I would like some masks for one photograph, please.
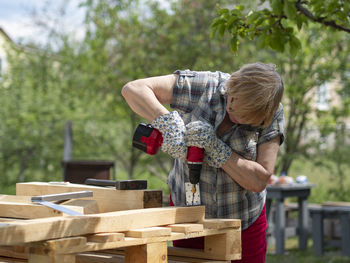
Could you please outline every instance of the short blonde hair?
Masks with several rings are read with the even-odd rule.
[[[244,121],[254,126],[259,126],[266,127],[271,123],[274,114],[278,108],[282,98],[284,90],[284,86],[281,77],[276,71],[276,66],[272,64],[266,64],[258,62],[258,63],[247,64],[242,67],[231,75],[226,84],[226,89],[227,95],[240,99],[240,108],[234,111],[237,115],[244,116]]]

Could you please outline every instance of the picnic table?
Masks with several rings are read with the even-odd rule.
[[[267,222],[270,218],[271,206],[274,199],[276,200],[275,208],[276,206],[274,225],[274,235],[276,242],[275,254],[283,254],[285,251],[285,229],[286,225],[285,212],[285,198],[297,197],[298,201],[298,229],[297,233],[299,237],[299,249],[306,249],[307,245],[308,233],[308,198],[310,194],[313,184],[304,184],[294,183],[286,185],[271,185],[267,186],[266,208]]]
[[[310,213],[312,220],[312,232],[313,246],[314,252],[316,256],[322,256],[325,246],[337,247],[341,247],[341,252],[343,256],[350,256],[350,203],[340,202],[327,202],[326,204],[310,207]],[[327,219],[338,219],[341,228],[340,235],[340,240],[325,240],[324,235],[324,221]]]

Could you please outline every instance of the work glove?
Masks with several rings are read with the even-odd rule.
[[[209,166],[217,168],[221,168],[227,161],[230,157],[232,153],[232,149],[217,137],[213,128],[210,124],[200,121],[195,121],[186,125],[186,133],[185,131],[186,145],[189,146],[194,146],[205,149],[205,159]]]
[[[172,111],[172,112],[158,116],[157,118],[153,120],[151,124],[154,128],[158,129],[161,133],[163,138],[163,142],[161,148],[161,150],[169,154],[174,158],[180,158],[185,161],[187,153],[187,146],[186,148],[184,133],[185,135],[185,125],[182,119],[177,111]]]

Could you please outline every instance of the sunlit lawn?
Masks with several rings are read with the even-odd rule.
[[[268,246],[267,263],[346,263],[344,262],[350,263],[350,257],[342,257],[340,249],[332,248],[326,248],[323,256],[317,258],[314,254],[312,246],[312,239],[309,237],[307,250],[303,251],[298,249],[298,241],[297,237],[293,237],[286,240],[286,253],[283,255],[273,255],[274,246]],[[331,176],[331,172],[324,167],[315,165],[309,162],[298,160],[296,160],[289,174],[291,176],[295,179],[298,175],[303,174],[308,176],[310,182],[315,184],[315,188],[312,188],[311,195],[309,199],[309,203],[321,203],[327,201],[335,201],[329,193],[329,187],[334,186],[337,182],[334,176]],[[296,198],[288,198],[286,202],[297,202]],[[350,184],[350,177],[347,177],[345,183],[348,187]],[[346,174],[350,174],[349,168],[346,168]],[[350,250],[350,243],[349,248]]]
[[[286,240],[286,253],[283,255],[273,255],[274,246],[269,246],[268,249],[267,259],[266,262],[269,263],[350,263],[350,257],[342,257],[341,254],[340,248],[338,249],[334,248],[330,249],[326,249],[324,254],[320,257],[316,257],[313,252],[312,244],[312,240],[310,237],[308,241],[308,246],[307,250],[303,251],[298,249],[298,241],[297,237],[293,237]]]

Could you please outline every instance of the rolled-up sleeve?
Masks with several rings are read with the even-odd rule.
[[[280,136],[280,145],[284,142],[285,138],[284,127],[284,118],[283,107],[281,103],[278,109],[274,115],[274,117],[270,125],[262,130],[259,137],[258,141],[258,145],[271,140],[277,136]]]
[[[200,72],[187,70],[178,70],[173,73],[177,76],[173,90],[173,98],[170,107],[179,110],[183,112],[191,112],[196,105],[197,105],[198,101],[202,95],[206,88],[208,80],[208,76],[204,72]]]

